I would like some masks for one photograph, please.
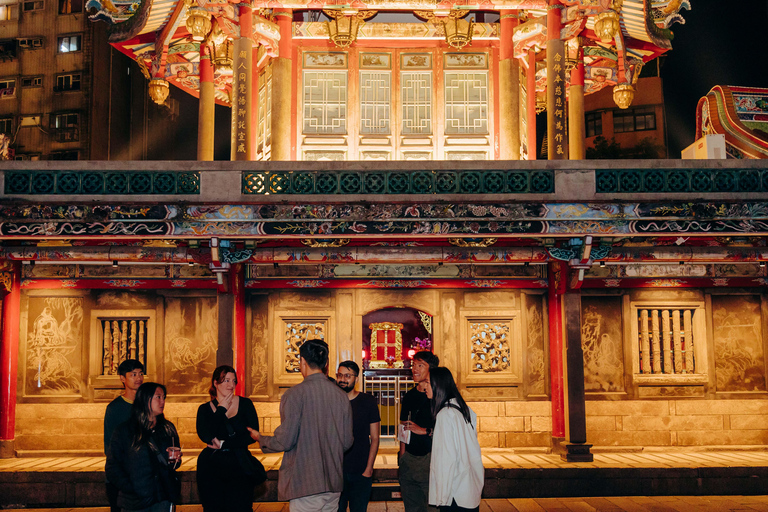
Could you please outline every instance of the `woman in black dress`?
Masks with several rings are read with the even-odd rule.
[[[173,510],[173,502],[178,499],[180,491],[179,481],[174,469],[181,464],[181,453],[178,434],[173,423],[165,419],[163,414],[167,389],[163,385],[152,382],[145,382],[138,389],[133,403],[129,420],[116,428],[111,439],[109,453],[106,464],[106,473],[108,478],[119,490],[117,503],[121,510],[134,512],[168,512]]]
[[[262,465],[248,450],[248,446],[254,442],[249,433],[248,427],[259,430],[258,417],[252,401],[246,398],[234,394],[237,378],[234,368],[224,365],[215,369],[212,378],[212,385],[209,391],[212,400],[201,405],[198,410],[196,423],[198,436],[207,446],[202,452],[198,460],[197,473],[197,485],[204,512],[252,512],[254,487],[266,480],[266,474]]]

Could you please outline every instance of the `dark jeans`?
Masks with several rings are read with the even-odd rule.
[[[348,504],[350,512],[366,512],[371,495],[372,485],[372,477],[365,477],[360,474],[344,473],[344,487],[339,500],[338,512],[346,512]]]
[[[106,492],[110,508],[110,512],[120,512],[121,508],[117,504],[119,489],[115,485],[108,481],[106,481]]]
[[[434,512],[436,508],[428,505],[429,491],[429,484],[431,453],[423,456],[416,456],[411,454],[406,451],[399,459],[399,479],[401,494],[404,505],[405,512]]]
[[[161,501],[147,508],[139,510],[134,510],[122,509],[122,512],[173,512],[175,509],[174,505],[169,501]]]
[[[459,507],[454,499],[450,506],[442,506],[438,507],[440,512],[479,512],[479,506],[471,509],[467,508]]]

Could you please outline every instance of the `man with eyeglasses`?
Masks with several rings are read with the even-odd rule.
[[[371,493],[373,468],[379,445],[381,418],[376,400],[372,395],[355,390],[360,370],[358,364],[353,361],[345,361],[340,363],[336,376],[337,385],[346,392],[352,408],[353,430],[354,442],[352,448],[345,453],[343,465],[344,487],[339,502],[339,512],[346,512],[348,504],[350,512],[366,512]]]

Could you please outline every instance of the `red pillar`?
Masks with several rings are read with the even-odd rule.
[[[564,342],[563,296],[567,288],[568,271],[567,263],[560,261],[554,261],[549,264],[548,314],[549,326],[549,343],[552,417],[552,438],[565,438],[565,433],[564,370],[564,356],[563,352]]]
[[[536,160],[537,151],[536,132],[536,55],[534,49],[529,49],[528,54],[528,72],[526,77],[527,99],[527,130],[528,152],[528,160]]]
[[[233,325],[232,333],[233,339],[232,347],[233,353],[233,365],[239,378],[236,388],[236,394],[244,396],[245,388],[246,362],[246,344],[245,340],[246,334],[246,314],[244,280],[244,265],[240,264],[236,264],[231,268],[229,273],[230,283],[230,291],[234,296]]]
[[[15,437],[15,411],[16,405],[17,381],[20,304],[20,266],[19,262],[14,262],[12,268],[11,291],[3,298],[2,309],[2,338],[0,338],[0,457],[13,457],[13,441]]]
[[[567,159],[567,141],[564,140],[566,131],[567,114],[565,102],[565,62],[564,43],[561,37],[562,22],[561,17],[561,5],[559,0],[549,0],[547,14],[547,124],[548,160],[554,160]]]

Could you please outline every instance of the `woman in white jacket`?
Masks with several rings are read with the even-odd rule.
[[[433,434],[429,488],[429,504],[439,507],[441,511],[478,511],[484,482],[484,471],[479,443],[477,436],[477,422],[476,415],[467,405],[461,396],[449,369],[442,367],[430,369],[429,381],[431,385],[426,388],[427,395],[432,401],[432,413],[435,423]]]

